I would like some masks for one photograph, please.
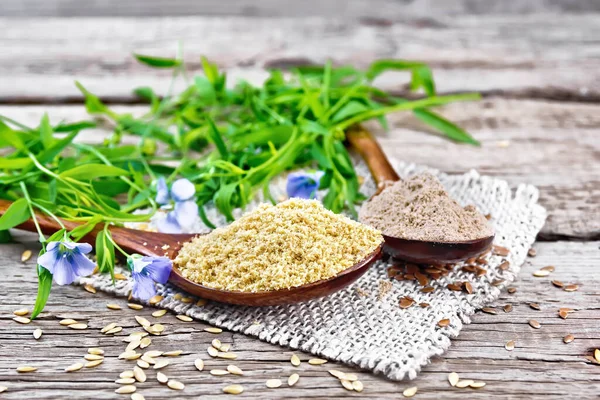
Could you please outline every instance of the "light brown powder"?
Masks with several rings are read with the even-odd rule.
[[[226,227],[217,229],[207,235],[199,236],[184,244],[175,261],[183,276],[208,287],[222,290],[251,292],[275,290],[303,285],[332,277],[357,263],[373,252],[384,240],[377,230],[325,209],[320,202],[313,200],[290,199],[275,206],[264,204]]]
[[[431,174],[425,173],[395,183],[385,189],[379,194],[363,205],[360,212],[360,221],[381,231],[386,235],[406,239],[430,241],[455,242],[473,240],[493,235],[493,231],[485,217],[472,206],[461,207],[445,190],[439,180]]]

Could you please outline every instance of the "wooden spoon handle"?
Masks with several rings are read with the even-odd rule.
[[[359,153],[366,163],[378,187],[382,187],[387,182],[401,180],[389,162],[385,154],[375,139],[370,132],[361,126],[357,125],[349,129],[346,133],[346,137],[351,146]]]

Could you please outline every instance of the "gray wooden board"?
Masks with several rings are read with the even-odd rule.
[[[477,15],[496,14],[526,14],[542,11],[550,11],[570,13],[580,13],[592,11],[600,11],[600,4],[593,0],[520,0],[516,1],[492,0],[427,0],[407,1],[379,0],[347,0],[343,2],[332,0],[263,0],[259,1],[241,0],[215,1],[171,0],[167,2],[163,0],[114,0],[92,1],[60,0],[3,0],[0,4],[0,15],[17,17],[58,16],[72,17],[91,16],[149,16],[232,15],[277,17],[336,16],[371,18],[405,18],[409,16],[426,18],[432,15],[449,14],[473,14]]]
[[[227,384],[240,383],[246,388],[243,398],[327,398],[344,396],[378,398],[399,398],[403,390],[414,385],[420,389],[416,398],[483,399],[492,398],[596,398],[600,389],[600,367],[585,360],[600,344],[598,297],[600,254],[600,242],[543,242],[535,245],[539,256],[528,259],[514,286],[518,291],[514,294],[503,293],[496,303],[498,315],[476,313],[471,324],[466,326],[447,353],[433,359],[414,382],[391,382],[367,372],[355,371],[366,388],[361,394],[347,392],[326,370],[335,369],[350,372],[349,368],[331,363],[320,366],[309,366],[306,362],[310,355],[299,354],[304,363],[296,369],[289,362],[292,351],[237,334],[225,332],[217,336],[204,332],[204,324],[196,322],[186,323],[167,315],[158,320],[166,326],[165,335],[153,337],[153,344],[145,350],[183,350],[183,356],[170,359],[171,364],[161,371],[187,385],[183,392],[174,392],[156,382],[156,370],[147,371],[148,381],[137,385],[146,399],[216,397]],[[0,245],[0,262],[3,280],[0,284],[0,384],[9,388],[2,396],[7,399],[41,398],[54,399],[100,399],[119,398],[112,391],[118,387],[114,382],[120,372],[133,367],[133,362],[116,359],[127,345],[120,340],[128,333],[140,330],[132,316],[143,315],[154,321],[151,308],[136,311],[126,308],[126,301],[98,293],[93,295],[76,286],[54,287],[47,308],[40,319],[26,326],[11,321],[13,310],[32,306],[36,290],[33,259],[23,265],[19,258],[25,248],[36,250],[38,246],[31,235],[20,235],[21,244]],[[106,353],[106,361],[99,367],[71,373],[63,372],[65,366],[82,361],[88,347],[102,347]],[[239,358],[233,362],[211,359],[205,351],[214,337],[232,345]],[[446,379],[449,372],[457,372],[462,378],[486,381],[487,387],[478,390],[451,388]],[[284,380],[295,371],[302,377],[295,388],[266,389],[266,379],[279,378]],[[212,377],[206,370],[223,367],[233,363],[247,372],[245,376]],[[87,321],[89,330],[75,331],[58,324],[58,319],[67,317]],[[98,329],[111,322],[118,322],[125,330],[113,337],[100,334]],[[551,285],[551,279],[581,284],[578,292],[565,292]],[[556,265],[556,271],[547,278],[534,278],[532,272],[546,265]],[[32,365],[40,368],[36,373],[20,374],[14,370],[18,365]],[[576,310],[565,321],[557,316],[558,307],[570,307]],[[205,359],[206,371],[198,372],[192,364],[197,357]],[[32,331],[39,326],[45,333],[39,341],[33,340]],[[542,329],[534,330],[526,322],[534,318],[542,324]],[[125,308],[120,311],[107,310],[106,303],[117,303]],[[510,352],[503,348],[508,340],[516,340],[515,350]],[[561,338],[570,333],[576,337],[574,342],[565,345]],[[512,303],[514,310],[505,314],[499,307]],[[541,311],[535,311],[527,305],[532,302],[540,303]]]
[[[396,114],[390,117],[391,131],[385,132],[376,124],[369,125],[390,158],[432,166],[449,173],[463,173],[471,169],[506,179],[513,185],[528,183],[536,185],[540,188],[540,201],[548,209],[549,215],[547,222],[541,233],[541,237],[548,239],[559,237],[582,238],[600,238],[600,213],[597,208],[600,201],[600,106],[591,104],[492,98],[483,101],[450,105],[440,110],[444,115],[469,130],[483,144],[480,148],[452,143],[436,135],[429,134],[409,113]],[[82,120],[89,118],[82,105],[64,106],[0,106],[0,113],[32,126],[36,126],[45,110],[53,122]],[[101,141],[104,135],[97,131],[84,131],[80,140]],[[114,108],[119,112],[143,113],[146,106],[127,106]]]
[[[332,17],[290,18],[211,17],[130,19],[124,18],[52,18],[34,19],[0,18],[0,101],[7,103],[16,101],[47,102],[73,101],[82,98],[72,82],[76,78],[98,95],[117,101],[132,101],[132,88],[148,85],[164,94],[170,83],[170,71],[151,69],[137,63],[131,56],[132,51],[162,56],[174,56],[180,40],[191,72],[200,71],[199,55],[205,55],[228,70],[232,81],[242,78],[259,83],[265,76],[264,67],[300,65],[310,63],[321,63],[330,58],[336,64],[350,64],[363,67],[378,58],[400,58],[421,60],[430,63],[434,70],[439,91],[443,93],[473,90],[519,97],[536,97],[591,101],[600,99],[600,42],[592,39],[600,37],[600,13],[566,14],[452,15],[439,13],[423,24],[409,18],[380,23]],[[386,74],[377,83],[387,89],[401,90],[407,80],[405,74]]]

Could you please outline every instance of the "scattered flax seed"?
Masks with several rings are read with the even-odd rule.
[[[451,283],[452,284],[448,284],[447,287],[449,290],[456,291],[462,291],[462,287],[459,285]]]
[[[8,388],[5,386],[0,386],[0,393],[1,393],[5,392]]]
[[[165,367],[171,363],[167,360],[157,360],[153,367],[153,369],[160,369]]]
[[[266,381],[266,387],[269,388],[278,388],[282,386],[282,384],[281,380],[277,379],[270,379]]]
[[[235,395],[240,394],[244,391],[243,386],[239,385],[230,385],[223,388],[223,392],[229,394],[233,394]]]
[[[116,280],[127,280],[128,278],[124,275],[120,273],[118,273],[114,274],[115,281]]]
[[[176,318],[182,321],[187,322],[192,322],[193,320],[192,318],[186,315],[176,315]]]
[[[13,314],[17,316],[24,316],[28,314],[29,314],[29,309],[20,309],[13,311]]]
[[[545,277],[550,275],[551,271],[545,270],[537,270],[539,271],[535,271],[533,274],[534,277]]]
[[[125,352],[121,353],[118,357],[119,359],[123,359],[130,360],[137,359],[141,357],[141,354],[136,352],[133,350],[126,350]]]
[[[27,366],[20,366],[16,368],[17,372],[22,373],[33,372],[37,370],[37,367]]]
[[[560,311],[559,312],[559,316],[563,319],[567,319],[569,313],[563,310],[562,310]]]
[[[555,271],[555,267],[553,266],[547,266],[542,268],[539,270],[553,272]]]
[[[92,368],[97,366],[104,362],[103,358],[102,360],[96,360],[87,362],[85,365],[86,368]]]
[[[90,361],[92,361],[101,360],[105,358],[101,355],[90,354],[86,354],[84,357],[85,360]]]
[[[127,304],[130,309],[139,310],[140,310],[144,308],[142,305],[133,303],[129,303]]]
[[[221,350],[222,343],[221,342],[219,339],[214,339],[213,341],[212,339],[211,345],[215,348],[219,350]]]
[[[600,363],[600,349],[595,349],[594,353],[594,357],[596,360],[596,361]]]
[[[23,252],[21,256],[21,261],[24,263],[28,261],[31,257],[32,255],[32,251],[28,249]]]
[[[535,303],[531,303],[529,304],[530,308],[531,308],[535,310],[541,310],[540,306],[538,305],[540,304]]]
[[[448,380],[451,386],[456,386],[456,385],[459,380],[459,375],[455,372],[451,372],[448,376]]]
[[[133,378],[121,378],[116,380],[115,379],[115,383],[122,385],[134,384],[137,381]]]
[[[116,304],[108,304],[105,306],[109,309],[114,310],[120,310],[122,309],[120,305]]]
[[[562,312],[571,313],[575,311],[575,310],[571,308],[559,308],[559,312],[564,311]]]
[[[201,359],[199,358],[194,361],[194,363],[195,367],[199,370],[197,371],[202,371],[204,368],[204,361]]]
[[[182,354],[184,352],[181,350],[175,350],[173,351],[163,352],[162,356],[171,357],[176,357]]]
[[[460,380],[456,383],[455,387],[460,388],[464,388],[469,387],[472,383],[473,385],[474,381],[469,379],[465,379],[467,380]]]
[[[154,324],[149,327],[153,332],[150,333],[160,333],[164,331],[165,329],[164,325],[160,324]]]
[[[421,302],[423,303],[419,303],[419,306],[423,308],[426,308],[430,306],[430,304],[429,303]]]
[[[133,393],[131,396],[131,400],[145,400],[145,398],[142,394],[138,393]]]
[[[140,346],[141,342],[141,339],[139,338],[136,339],[138,340],[134,340],[130,342],[129,343],[126,347],[125,351],[132,351],[136,349]]]
[[[518,290],[514,287],[509,287],[507,290],[507,291],[509,294],[513,294]]]
[[[503,257],[507,256],[510,252],[510,251],[508,248],[500,246],[495,245],[492,247],[492,251],[494,255],[502,256]]]
[[[414,304],[414,300],[411,298],[407,296],[401,298],[399,304],[400,308],[404,309],[408,308]]]
[[[228,359],[232,360],[237,359],[237,354],[228,352],[218,352],[216,356],[217,358]]]
[[[72,324],[68,325],[68,328],[76,330],[84,330],[88,328],[88,325],[84,323],[74,323],[76,324]]]
[[[311,365],[321,365],[327,363],[327,360],[316,358],[312,359],[309,359],[308,363]]]
[[[162,351],[154,350],[149,350],[151,351],[146,351],[144,354],[145,356],[153,358],[160,357],[163,353]]]
[[[159,383],[166,384],[168,381],[169,380],[167,376],[163,373],[159,371],[158,373],[157,371],[157,379]]]
[[[228,365],[227,370],[230,373],[236,375],[242,375],[244,374],[242,369],[234,365]]]
[[[289,377],[287,382],[290,387],[294,386],[299,380],[300,377],[299,374],[295,373]]]
[[[119,378],[133,378],[134,376],[134,374],[132,370],[128,370],[121,372],[119,376],[121,377]]]
[[[212,357],[216,357],[218,355],[219,351],[213,347],[212,346],[207,349],[208,354]]]
[[[421,287],[420,292],[425,293],[430,293],[434,291],[435,289],[434,287],[430,286],[426,286],[422,288]]]
[[[116,322],[115,324],[114,322],[107,325],[101,329],[101,333],[105,333],[112,329],[116,327]],[[72,323],[76,323],[76,321],[72,320],[63,320],[59,322],[62,325],[69,325]],[[62,323],[65,321],[70,321],[67,323]],[[74,322],[69,322],[72,321]]]
[[[152,365],[156,364],[156,360],[153,358],[146,355],[142,355],[140,359],[143,361],[144,361],[150,365]]]
[[[91,354],[100,355],[104,355],[104,350],[103,350],[99,348],[88,348],[88,353]]]
[[[143,369],[136,365],[133,369],[134,375],[135,380],[141,383],[145,382],[147,379],[147,377]]]
[[[42,329],[38,328],[33,331],[33,336],[36,340],[40,339],[43,333]]]
[[[504,283],[506,281],[503,279],[499,279],[495,280],[491,282],[492,286],[498,286]]]
[[[291,357],[290,361],[292,365],[297,367],[298,366],[301,364],[301,360],[299,358],[296,354],[293,354]]]
[[[177,293],[172,297],[176,300],[181,300],[183,297],[184,296],[180,293]]]
[[[439,321],[437,325],[440,327],[446,327],[450,325],[450,319],[443,319]]]
[[[228,352],[230,350],[231,346],[230,344],[222,344],[220,348],[221,351],[224,352]]]
[[[162,310],[158,310],[152,313],[152,316],[156,318],[159,318],[163,316],[167,313],[167,310],[165,309],[160,309]]]
[[[503,311],[506,313],[510,313],[513,309],[513,306],[510,304],[508,304],[503,307]]]
[[[515,341],[513,340],[511,340],[507,342],[504,347],[505,347],[506,350],[510,351],[514,350],[515,346]]]
[[[84,285],[84,289],[88,292],[94,294],[97,292],[95,288],[89,284],[85,284],[87,285]]]
[[[534,320],[529,320],[528,322],[531,327],[535,329],[539,329],[541,328],[541,324],[538,321]]]
[[[167,382],[167,386],[172,389],[175,390],[181,390],[185,389],[185,385],[182,383],[178,381],[171,379]]]
[[[139,316],[136,315],[135,318],[139,325],[143,326],[141,327],[146,327],[151,325],[150,321],[148,321],[145,317]]]
[[[528,256],[531,257],[535,257],[537,254],[537,252],[534,248],[530,248],[528,251]]]
[[[568,334],[563,338],[563,342],[566,344],[571,343],[575,338],[572,334]]]
[[[143,337],[140,342],[140,348],[143,349],[149,346],[152,342],[150,338],[148,337]]]
[[[111,329],[106,332],[107,335],[114,334],[122,331],[123,328],[121,326],[117,326]]]
[[[28,318],[20,316],[17,316],[13,318],[14,321],[19,323],[22,324],[28,324],[32,321]]]
[[[357,380],[353,382],[352,381],[352,386],[354,391],[358,392],[362,392],[364,388],[364,386],[362,382]]]
[[[563,290],[569,292],[573,292],[578,290],[579,286],[576,284],[571,284],[564,286]]]
[[[409,398],[409,397],[413,397],[417,392],[418,389],[417,386],[413,386],[408,388],[403,391],[403,396]]]
[[[154,305],[155,305],[164,299],[164,297],[159,295],[155,295],[149,299],[149,304]]]
[[[559,288],[563,288],[564,284],[560,281],[556,280],[552,280],[551,283],[555,286]]]
[[[329,373],[333,376],[341,380],[341,379],[345,379],[345,373],[341,371],[335,370],[328,370]]]
[[[120,394],[130,394],[135,392],[136,390],[136,386],[132,385],[124,385],[126,386],[122,386],[115,390],[115,393]]]
[[[377,296],[378,301],[382,301],[388,293],[392,290],[393,286],[393,285],[390,281],[384,280],[380,280],[379,283],[379,289],[378,298]]]
[[[353,391],[353,387],[351,382],[347,380],[343,379],[339,381],[346,390]]]
[[[65,372],[72,372],[77,371],[83,368],[83,364],[79,363],[75,363],[65,368]]]
[[[495,315],[497,315],[497,310],[495,308],[491,307],[485,307],[481,309],[484,313]]]
[[[182,299],[181,297],[181,302],[188,304],[193,302],[194,299],[189,297],[183,297]]]
[[[229,371],[220,369],[213,369],[208,372],[212,375],[217,376],[229,375]]]
[[[221,328],[211,327],[206,327],[208,328],[204,328],[204,331],[211,333],[216,334],[222,333],[222,329]]]
[[[469,385],[469,387],[474,388],[481,388],[487,385],[486,384],[486,383],[482,381],[475,381]]]
[[[140,359],[139,358],[136,362],[137,366],[144,369],[148,369],[150,366],[150,364],[144,360]]]
[[[473,293],[473,288],[470,282],[464,282],[464,284],[463,285],[466,292],[466,293],[471,294]]]
[[[503,270],[508,270],[510,267],[510,263],[507,261],[503,261],[498,267],[498,269]]]
[[[358,380],[358,376],[356,374],[350,373],[348,373],[344,375],[344,379],[349,381],[352,382],[356,381]]]
[[[196,306],[201,307],[207,304],[208,302],[208,300],[206,299],[200,299],[196,302]]]

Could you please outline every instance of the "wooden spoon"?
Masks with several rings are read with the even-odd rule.
[[[382,256],[382,244],[377,249],[355,265],[341,272],[334,277],[309,284],[282,290],[255,292],[243,292],[218,290],[209,288],[184,278],[179,270],[173,266],[169,281],[190,293],[199,297],[226,303],[251,306],[265,306],[287,304],[306,301],[331,294],[340,290],[356,280],[364,274],[372,264]],[[183,244],[198,235],[194,234],[168,234],[143,231],[113,226],[109,228],[114,241],[127,252],[150,256],[164,256],[174,259]],[[42,231],[46,234],[52,234],[60,229],[59,224],[53,219],[40,213],[36,213],[37,220]],[[95,246],[96,235],[104,227],[97,227],[81,240]],[[16,228],[37,232],[34,221],[31,218]],[[8,201],[0,199],[0,215],[3,215],[12,203]],[[61,221],[69,231],[78,226],[77,222]]]
[[[395,258],[423,264],[441,264],[459,262],[482,253],[491,247],[495,235],[474,240],[455,242],[449,242],[413,240],[384,235],[385,242],[384,251]],[[384,188],[400,179],[377,142],[373,137],[370,132],[360,126],[356,126],[349,130],[346,135],[348,141],[351,145],[362,157],[368,166],[377,186],[377,191],[373,197],[379,195]]]

